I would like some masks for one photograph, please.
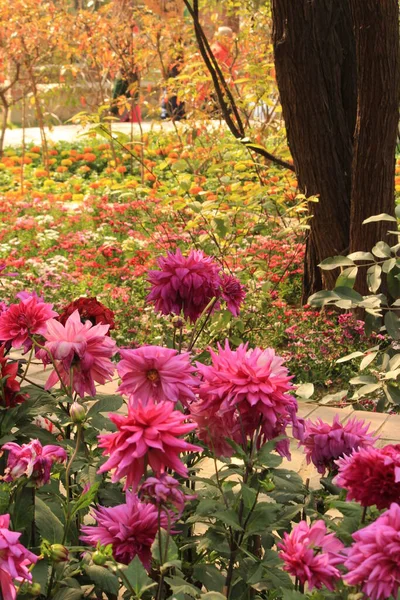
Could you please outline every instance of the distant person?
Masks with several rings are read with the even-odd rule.
[[[230,27],[224,26],[220,26],[215,35],[215,39],[211,46],[211,49],[216,59],[223,71],[230,71],[234,62],[233,50],[234,38],[234,32]]]
[[[115,82],[112,94],[112,106],[111,111],[115,116],[119,116],[122,122],[141,122],[141,115],[140,108],[138,104],[139,98],[139,76],[137,70],[126,72],[124,68],[120,70]],[[125,100],[125,103],[129,103],[130,109],[125,108],[121,115],[120,112],[121,100]]]

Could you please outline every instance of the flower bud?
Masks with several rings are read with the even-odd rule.
[[[75,401],[70,407],[70,415],[72,422],[76,424],[80,424],[84,422],[86,419],[86,413],[85,409],[82,405]]]
[[[41,593],[41,585],[38,583],[33,583],[28,587],[27,592],[30,595],[36,597],[40,595]]]
[[[173,326],[177,329],[182,329],[184,326],[184,321],[181,317],[177,316],[175,316],[172,320],[172,322]]]
[[[100,551],[96,550],[92,555],[92,559],[94,564],[98,566],[103,566],[107,561],[107,556]]]
[[[69,560],[69,554],[68,549],[64,546],[60,544],[52,544],[50,548],[50,552],[49,553],[51,560],[58,563],[61,562],[65,562]]]

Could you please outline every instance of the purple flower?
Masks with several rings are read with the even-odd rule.
[[[6,474],[3,480],[11,482],[23,476],[30,478],[35,482],[36,487],[40,487],[46,484],[50,481],[50,474],[51,468],[54,462],[63,463],[67,458],[66,451],[61,447],[53,445],[48,445],[43,447],[39,440],[32,440],[27,444],[20,446],[14,442],[10,442],[2,446],[2,450],[8,450],[9,452],[7,463]]]
[[[308,464],[313,463],[321,475],[324,475],[325,471],[336,468],[334,461],[345,455],[349,455],[354,450],[373,445],[377,439],[373,434],[368,432],[370,424],[362,420],[351,419],[343,425],[340,422],[338,413],[336,414],[332,426],[319,419],[314,423],[310,420],[306,421],[306,426],[304,439],[301,443],[304,447],[306,458]]]
[[[194,323],[199,317],[212,299],[219,297],[221,281],[219,274],[219,267],[211,257],[204,255],[202,251],[192,250],[186,258],[178,248],[175,253],[169,252],[167,256],[158,258],[159,270],[149,271],[148,278],[152,288],[146,300],[154,303],[157,310],[166,315],[173,314],[178,315],[182,312],[187,319]]]
[[[197,495],[189,495],[185,494],[177,480],[171,476],[163,472],[158,478],[154,477],[148,477],[139,490],[139,496],[156,505],[157,506],[165,508],[173,505],[177,510],[179,517],[183,512],[186,502],[195,499]]]
[[[227,304],[227,309],[231,312],[233,316],[237,317],[239,314],[240,307],[244,300],[246,294],[245,289],[237,278],[231,275],[226,275],[224,272],[221,276],[221,294],[222,298]]]

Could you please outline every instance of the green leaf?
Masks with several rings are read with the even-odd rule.
[[[215,565],[211,564],[199,564],[194,566],[193,573],[194,577],[196,581],[200,581],[210,593],[222,592],[224,587],[225,582],[225,578],[220,569],[218,569]]]
[[[384,262],[382,265],[382,271],[387,274],[388,273],[396,266],[397,262],[398,261],[394,258],[390,258],[390,259],[384,261]]]
[[[250,509],[254,506],[257,496],[257,491],[253,488],[250,487],[242,482],[241,487],[241,491],[244,504],[246,508]]]
[[[387,383],[383,388],[386,395],[386,396],[390,402],[399,406],[400,404],[400,389],[392,383]]]
[[[204,594],[202,594],[200,598],[202,599],[200,600],[226,600],[226,596],[225,596],[221,593],[215,591],[211,591]]]
[[[120,586],[118,578],[109,570],[103,566],[91,565],[85,565],[85,571],[87,575],[94,584],[102,591],[116,596],[118,592]]]
[[[186,594],[193,598],[197,598],[200,594],[200,590],[194,586],[187,582],[181,577],[176,576],[174,577],[165,577],[165,580],[171,588],[174,594],[180,594],[178,593]]]
[[[105,413],[118,411],[121,407],[123,405],[124,401],[122,397],[117,395],[98,395],[98,401],[93,404],[87,413],[87,417],[91,417],[100,413]]]
[[[300,592],[294,590],[282,589],[282,600],[305,600],[306,596]]]
[[[163,560],[166,562],[171,562],[179,558],[179,553],[178,548],[171,535],[168,536],[167,532],[163,529],[161,529],[161,547]],[[158,533],[154,542],[151,549],[152,551],[152,556],[156,561],[160,563],[160,552],[159,539],[160,537]],[[165,550],[167,542],[168,537],[168,550],[166,558],[165,556]]]
[[[385,221],[397,222],[396,218],[386,213],[380,213],[380,214],[372,216],[368,218],[363,221],[363,224],[366,224],[374,222]]]
[[[359,357],[364,356],[364,353],[359,351],[355,351],[355,352],[340,358],[336,361],[337,364],[349,361]]]
[[[64,528],[61,522],[42,499],[38,496],[36,496],[35,505],[35,519],[37,527],[43,540],[47,540],[51,543],[62,543],[63,538]]]
[[[374,360],[376,357],[378,353],[378,351],[373,351],[375,352],[368,352],[361,361],[359,369],[362,370],[369,366]]]
[[[324,260],[318,265],[321,269],[326,270],[332,270],[338,267],[345,267],[350,266],[354,267],[355,265],[353,261],[349,258],[345,256],[338,255],[338,256],[331,257]]]
[[[66,587],[68,588],[63,588],[58,591],[53,598],[53,600],[79,600],[83,595],[83,590],[74,588]]]
[[[311,306],[315,306],[320,307],[332,302],[338,299],[338,296],[333,291],[327,290],[323,290],[325,291],[320,291],[314,294],[308,298],[308,304]]]
[[[307,383],[299,385],[295,391],[296,396],[307,399],[311,398],[311,397],[314,393],[314,385],[311,383]]]
[[[229,527],[233,529],[238,531],[242,531],[242,528],[239,522],[238,515],[234,510],[230,509],[223,510],[219,510],[215,512],[213,516],[220,521]]]
[[[246,529],[246,536],[257,534],[263,534],[267,528],[275,523],[280,511],[280,506],[270,502],[261,502],[258,503],[249,519]]]
[[[358,271],[358,267],[348,267],[343,270],[337,279],[335,284],[335,288],[340,287],[346,287],[353,288],[357,275]]]
[[[376,257],[381,258],[390,258],[391,256],[391,249],[389,245],[383,241],[379,241],[372,249],[372,252]]]
[[[34,566],[32,570],[32,574],[33,582],[41,584],[42,593],[46,593],[48,579],[49,575],[49,565],[47,559],[42,559],[37,562]]]
[[[400,319],[394,311],[387,311],[384,317],[384,323],[388,334],[395,340],[400,339]]]
[[[381,279],[382,267],[378,263],[368,268],[367,273],[367,284],[369,289],[372,293],[376,293],[379,288],[381,284]]]
[[[141,597],[146,590],[152,587],[157,585],[157,583],[153,582],[148,575],[146,570],[137,555],[135,558],[131,562],[126,568],[122,566],[120,568],[123,572],[130,585],[136,594],[137,596]]]
[[[360,295],[360,294],[349,287],[345,287],[341,286],[343,287],[336,287],[334,291],[337,296],[342,299],[349,300],[353,302],[358,303],[363,301],[363,296]]]
[[[374,260],[372,253],[368,252],[359,251],[350,254],[346,257],[354,261],[358,260],[365,261],[369,261]]]
[[[268,467],[273,468],[277,467],[281,464],[283,460],[281,456],[273,453],[275,449],[275,443],[273,447],[268,443],[262,446],[259,451],[256,459],[258,464]]]
[[[92,484],[88,491],[87,491],[81,495],[72,508],[71,515],[75,515],[78,511],[88,507],[94,500],[97,494],[100,483]]]

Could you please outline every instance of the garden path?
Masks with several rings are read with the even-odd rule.
[[[85,128],[80,125],[74,125],[57,125],[50,129],[45,127],[45,133],[47,141],[56,142],[64,141],[67,142],[72,142],[87,134],[90,128]],[[156,130],[170,131],[174,129],[174,124],[170,121],[152,120],[154,121],[143,121],[140,126],[136,123],[113,123],[112,129],[117,132],[121,132],[130,135],[132,124],[134,136],[138,136],[141,132],[158,131]],[[4,147],[11,146],[22,146],[23,130],[20,128],[6,130]],[[25,144],[32,143],[37,145],[41,145],[41,140],[40,129],[37,127],[30,127],[25,129]],[[212,126],[218,126],[221,122],[217,120],[208,122]],[[177,122],[177,127],[181,127],[185,122]]]
[[[371,422],[371,431],[375,431],[379,438],[377,443],[380,447],[390,443],[400,444],[400,415],[394,415],[353,410],[352,406],[338,408],[305,401],[299,403],[299,417],[309,418],[314,421],[319,418],[331,424],[336,413],[338,413],[342,423],[350,418],[355,417]],[[291,447],[292,458],[290,462],[285,459],[282,466],[295,471],[302,477],[303,481],[309,479],[311,488],[319,487],[320,476],[313,465],[307,465],[303,451],[297,447],[297,440],[291,440]],[[29,379],[38,384],[43,385],[47,378],[48,374],[40,364],[33,364],[29,371]],[[112,381],[97,388],[99,394],[112,394],[116,393],[118,377]],[[214,465],[212,461],[206,461],[203,465],[204,474],[212,475],[214,471]]]

